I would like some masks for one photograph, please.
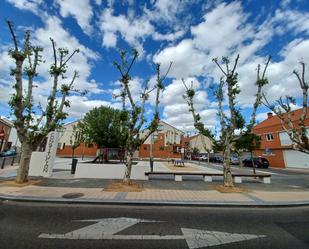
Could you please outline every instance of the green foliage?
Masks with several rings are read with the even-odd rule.
[[[90,141],[94,142],[101,147],[105,147],[114,148],[123,147],[127,138],[128,128],[128,116],[126,112],[113,109],[113,108],[101,106],[102,107],[95,108],[86,113],[81,125],[83,126],[83,131],[86,137],[88,137]]]
[[[224,149],[224,143],[222,137],[222,135],[219,140],[215,140],[214,139],[212,148],[215,153],[218,153],[223,151]]]
[[[200,154],[198,153],[200,152],[198,148],[194,147],[192,150],[192,153],[196,155],[196,154]]]
[[[249,131],[245,132],[236,138],[234,146],[237,151],[246,151],[251,152],[256,149],[260,148],[261,142],[261,137],[254,134]]]

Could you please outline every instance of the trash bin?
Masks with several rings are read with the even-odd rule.
[[[75,174],[77,164],[78,160],[79,159],[72,159],[72,165],[71,170],[71,174]]]

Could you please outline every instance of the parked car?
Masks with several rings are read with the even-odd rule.
[[[236,156],[231,156],[230,159],[231,164],[234,165],[238,165],[239,163],[240,162],[238,157]]]
[[[199,156],[199,160],[204,161],[208,161],[208,156],[204,154],[203,154]]]
[[[256,167],[259,168],[268,168],[269,166],[269,162],[266,158],[260,157],[253,157],[253,161]],[[251,157],[249,157],[243,160],[243,165],[247,167],[251,167],[253,166]]]
[[[210,156],[210,161],[213,162],[219,163],[223,163],[223,156],[221,155],[212,155],[214,156]]]
[[[16,156],[17,154],[18,153],[14,150],[7,150],[9,151],[2,152],[0,153],[0,157],[1,157]]]
[[[199,160],[199,156],[197,155],[192,154],[191,156],[191,160]]]

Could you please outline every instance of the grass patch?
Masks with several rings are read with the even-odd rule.
[[[217,185],[219,186],[215,186],[215,190],[216,190],[221,193],[242,193],[247,191],[242,187],[226,187],[222,185]]]
[[[135,182],[125,183],[121,181],[116,181],[118,182],[113,182],[107,185],[103,190],[103,191],[112,192],[142,192],[143,190],[143,185]]]

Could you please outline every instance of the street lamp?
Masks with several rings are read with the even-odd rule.
[[[155,131],[151,134],[150,149],[150,171],[153,172],[153,166],[154,160],[153,156],[154,152],[154,143],[155,135],[157,138],[157,134],[154,133],[158,132],[163,131],[164,128],[162,124],[160,124],[156,130],[157,131]]]

